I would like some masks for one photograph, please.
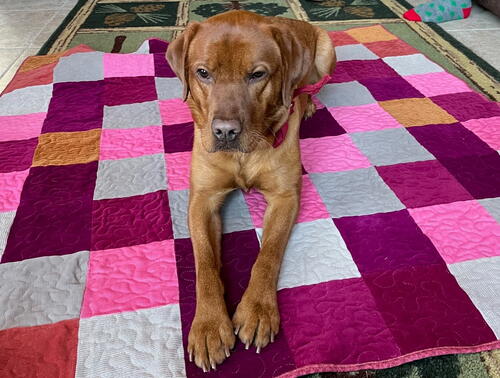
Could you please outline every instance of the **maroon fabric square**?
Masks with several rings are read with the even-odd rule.
[[[164,148],[166,153],[170,153],[190,151],[192,150],[194,138],[194,124],[191,122],[183,124],[163,126],[163,134]]]
[[[157,53],[165,55],[168,47],[169,43],[160,39],[150,39],[149,42],[149,53],[153,53],[155,54]]]
[[[425,266],[415,266],[408,268],[371,274],[363,276],[387,325],[391,330],[397,342],[402,354],[433,348],[451,346],[472,346],[490,342],[496,340],[495,335],[467,295],[460,287],[453,276],[444,264]]]
[[[84,82],[73,82],[55,83],[53,89],[53,94],[48,108],[47,115],[42,128],[42,133],[68,131],[84,131],[102,127],[103,111],[103,100],[104,86],[102,81],[88,81]]]
[[[348,217],[333,219],[341,234],[359,270],[363,276],[369,273],[384,271],[390,271],[401,268],[433,264],[444,264],[442,258],[429,239],[423,233],[410,215],[406,209],[401,211],[360,216]]]
[[[36,167],[31,168],[24,185],[19,206],[8,239],[2,262],[12,262],[36,257],[67,254],[90,249],[90,234],[92,201],[95,184],[97,168],[97,161],[86,164]]]
[[[409,208],[428,206],[472,199],[472,197],[450,172],[443,167],[439,161],[433,160],[424,161],[393,165],[376,167],[379,174],[386,183],[395,193],[404,205]]]
[[[317,110],[312,117],[302,120],[300,126],[299,133],[300,139],[309,138],[316,138],[328,136],[335,136],[345,134],[345,130],[341,127],[328,110],[327,108],[323,108]]]
[[[0,142],[0,173],[26,170],[31,166],[35,149],[38,143],[38,138],[31,138],[33,139]]]
[[[104,83],[104,105],[111,106],[136,103],[151,101],[157,100],[157,96],[155,84],[155,78],[152,76],[138,76],[136,77],[121,77],[105,78]]]
[[[91,250],[99,250],[144,244],[173,238],[172,224],[168,200],[167,191],[159,191],[151,193],[123,198],[117,198],[93,201],[92,226],[92,237]]]
[[[487,118],[489,117],[500,116],[500,107],[497,103],[490,101],[480,94],[473,92],[465,92],[461,93],[449,94],[431,97],[431,100],[445,110],[459,121],[464,121],[472,119]]]
[[[399,356],[399,350],[394,339],[378,311],[369,289],[360,277],[351,279],[337,280],[316,284],[281,290],[278,294],[278,299],[282,316],[281,322],[283,331],[294,355],[294,360],[298,367],[310,364],[326,363],[333,364],[356,364],[371,361],[385,360]]]
[[[355,60],[346,62],[345,68],[349,75],[355,80],[360,80],[374,78],[399,77],[398,73],[394,70],[382,60],[378,59],[379,60]]]
[[[405,80],[400,77],[389,77],[380,79],[377,78],[360,80],[361,84],[368,88],[374,98],[378,101],[383,101],[406,98],[419,98],[426,97]]]
[[[337,62],[336,66],[333,72],[332,78],[330,79],[329,83],[338,83],[354,81],[354,80],[350,75],[347,70],[347,67],[350,63],[350,61],[340,61],[342,62]]]
[[[176,77],[176,75],[169,65],[166,59],[165,53],[155,53],[153,55],[155,72],[155,76],[158,77]]]

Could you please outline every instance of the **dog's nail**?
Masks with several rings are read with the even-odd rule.
[[[245,349],[248,350],[249,349],[249,345],[251,345],[247,342],[245,346]]]
[[[272,344],[274,341],[274,334],[272,333],[270,339]]]
[[[214,371],[216,370],[216,366],[214,362],[213,363],[212,361],[211,366]]]
[[[235,335],[237,335],[239,333],[240,327],[237,327],[234,331]]]
[[[227,358],[230,357],[230,352],[228,348],[225,349],[225,354]]]
[[[256,352],[258,354],[260,354],[261,348],[262,347],[258,346]]]
[[[204,373],[208,372],[207,371],[207,370],[204,365],[203,368],[202,368]]]
[[[189,355],[189,362],[192,362],[192,352],[190,352]]]

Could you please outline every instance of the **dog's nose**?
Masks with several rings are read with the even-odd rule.
[[[212,130],[214,135],[217,140],[222,141],[234,141],[241,132],[241,126],[239,121],[235,120],[228,120],[214,119],[212,123]]]

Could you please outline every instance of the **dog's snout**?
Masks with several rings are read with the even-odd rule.
[[[233,141],[237,138],[241,131],[241,125],[239,121],[235,120],[227,120],[215,119],[212,123],[212,131],[215,137],[218,141],[225,142],[223,141],[229,142]]]

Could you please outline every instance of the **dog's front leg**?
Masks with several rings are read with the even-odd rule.
[[[229,350],[234,347],[235,338],[231,321],[229,318],[223,296],[224,290],[220,275],[221,262],[220,257],[221,222],[219,210],[225,194],[220,192],[208,193],[193,192],[190,197],[189,212],[189,224],[195,259],[196,281],[196,310],[195,315],[188,338],[188,351],[191,361],[193,356],[197,366],[207,371],[219,364],[229,355]]]
[[[280,321],[276,294],[277,284],[281,263],[288,239],[299,209],[299,190],[294,189],[285,192],[264,194],[268,204],[264,219],[264,228],[261,249],[256,261],[252,269],[250,281],[233,317],[233,324],[240,339],[248,348],[252,341],[257,348],[257,353],[270,342],[272,342],[279,329]]]

